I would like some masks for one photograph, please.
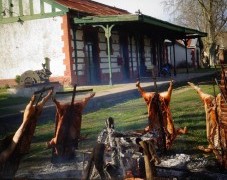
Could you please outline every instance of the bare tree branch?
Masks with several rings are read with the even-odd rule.
[[[170,11],[170,15],[174,15],[174,23],[188,27],[197,29],[201,31],[204,31],[208,33],[207,37],[203,39],[204,46],[208,54],[210,54],[211,62],[214,62],[215,54],[215,47],[218,42],[218,38],[223,32],[227,30],[227,0],[171,0],[163,0],[164,7]]]

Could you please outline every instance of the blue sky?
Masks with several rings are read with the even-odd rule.
[[[151,16],[162,20],[166,20],[166,22],[169,18],[168,13],[164,11],[163,5],[161,2],[164,0],[93,0],[101,3],[113,6],[124,9],[130,12],[131,13],[135,13],[139,8],[142,13],[143,14]]]

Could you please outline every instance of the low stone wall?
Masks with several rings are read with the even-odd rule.
[[[64,91],[63,90],[63,86],[58,82],[50,82],[48,83],[42,83],[33,85],[29,87],[23,87],[19,86],[17,87],[11,88],[7,90],[9,94],[13,96],[26,97],[31,97],[34,93],[34,92],[44,89],[42,88],[54,87],[54,92]]]

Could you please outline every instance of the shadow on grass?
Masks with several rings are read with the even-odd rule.
[[[190,134],[190,130],[196,131],[200,131],[198,130],[202,131],[206,131],[206,126],[201,124],[202,125],[198,125],[194,124],[195,125],[191,125],[187,127],[189,132],[187,133]]]
[[[174,122],[181,123],[193,123],[194,121],[195,125],[197,123],[203,123],[205,124],[206,119],[204,118],[206,118],[203,113],[199,113],[195,112],[197,113],[186,112],[185,114],[180,115],[176,117],[173,116]]]
[[[30,98],[22,97],[13,97],[7,94],[0,94],[0,108],[3,107],[18,105],[26,103],[28,103]]]
[[[33,138],[32,142],[35,143],[43,143],[41,142],[45,143],[51,140],[54,136],[54,132],[50,132],[46,133],[37,135],[34,135]]]

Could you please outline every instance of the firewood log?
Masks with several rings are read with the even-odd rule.
[[[153,158],[150,153],[149,144],[145,141],[140,141],[139,143],[142,148],[143,148],[144,156],[145,167],[146,177],[147,180],[153,180],[155,177],[155,170],[154,161],[152,161],[152,157]]]

